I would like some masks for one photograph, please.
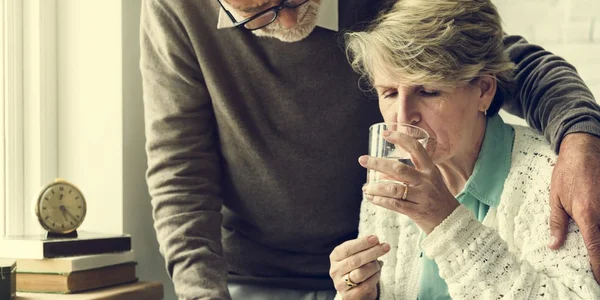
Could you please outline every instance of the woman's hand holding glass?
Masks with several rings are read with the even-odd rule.
[[[377,299],[378,293],[377,285],[380,277],[381,263],[376,259],[390,251],[390,245],[385,243],[380,243],[377,236],[371,235],[347,241],[336,247],[330,254],[330,276],[334,282],[334,286],[341,295],[344,300],[363,299]]]
[[[359,163],[365,168],[383,173],[391,180],[406,183],[395,183],[391,181],[365,184],[363,188],[366,198],[374,204],[403,214],[412,219],[424,232],[428,234],[454,211],[460,204],[448,189],[439,170],[433,163],[424,147],[416,140],[402,133],[387,131],[383,133],[385,139],[410,153],[411,158],[414,168],[402,162],[369,156],[360,156]]]

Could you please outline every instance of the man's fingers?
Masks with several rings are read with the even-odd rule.
[[[378,245],[379,241],[378,237],[374,235],[360,237],[356,239],[347,241],[341,244],[334,249],[330,255],[330,261],[341,261],[357,253],[373,247]]]
[[[589,223],[589,225],[585,225],[580,228],[585,244],[587,248],[593,273],[597,282],[600,282],[600,229],[598,225],[594,223]]]
[[[558,198],[551,200],[551,213],[549,223],[551,234],[550,241],[548,247],[554,250],[558,249],[562,246],[566,239],[567,231],[570,217],[569,216],[562,206]]]

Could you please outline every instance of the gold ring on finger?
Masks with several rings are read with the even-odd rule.
[[[350,289],[357,286],[359,284],[352,281],[349,276],[349,273],[348,273],[341,278],[345,281],[344,282],[349,288]]]
[[[408,185],[406,184],[404,184],[405,190],[404,188],[404,192],[401,198],[401,200],[407,200],[408,192]]]

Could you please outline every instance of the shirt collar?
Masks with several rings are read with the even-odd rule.
[[[478,158],[475,164],[473,172],[462,191],[457,197],[465,193],[469,193],[479,201],[491,207],[497,207],[500,202],[500,197],[504,187],[504,183],[508,175],[510,168],[514,135],[514,129],[510,126],[504,123],[502,119],[499,115],[495,115],[487,120],[485,135]]]
[[[330,30],[337,32],[339,29],[339,23],[338,0],[322,0],[320,5],[318,14],[317,19],[317,26]],[[220,8],[217,27],[218,29],[229,28],[233,27],[233,23],[224,11]]]

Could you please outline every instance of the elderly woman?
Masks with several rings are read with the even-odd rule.
[[[386,139],[410,152],[414,167],[398,162],[367,156],[359,157],[360,164],[405,184],[391,182],[365,185],[362,189],[366,195],[361,207],[359,237],[337,247],[331,254],[331,276],[338,291],[338,298],[351,299],[528,299],[600,299],[600,290],[593,277],[582,238],[575,224],[571,222],[565,246],[558,251],[548,250],[549,185],[556,156],[543,137],[529,128],[506,125],[497,114],[503,102],[503,90],[508,88],[514,66],[503,51],[501,19],[490,0],[400,0],[365,32],[348,33],[347,46],[353,67],[365,76],[377,92],[380,110],[385,121],[408,123],[425,129],[430,135],[428,150],[409,137],[388,131]]]

